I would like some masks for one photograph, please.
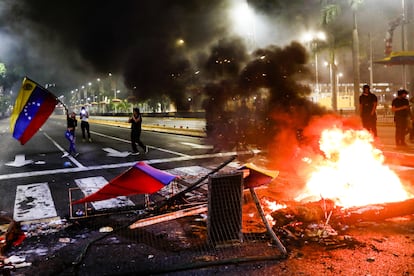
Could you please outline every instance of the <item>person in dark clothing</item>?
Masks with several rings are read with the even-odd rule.
[[[408,93],[405,89],[401,89],[397,91],[397,96],[392,102],[392,111],[394,112],[395,134],[395,138],[396,146],[406,146],[405,140],[405,136],[407,133],[408,121],[410,113],[410,107],[409,102],[407,98]]]
[[[91,142],[93,142],[92,141],[90,133],[90,128],[88,120],[89,116],[88,111],[84,108],[86,107],[82,107],[80,112],[81,128],[83,140],[82,138],[83,143],[85,140],[86,142],[86,134],[88,137],[88,141]]]
[[[148,147],[144,145],[142,141],[140,140],[142,121],[142,117],[139,108],[134,108],[133,110],[133,114],[130,118],[128,122],[131,123],[131,137],[132,155],[138,155],[139,153],[137,146],[137,144],[143,149],[146,154],[148,151]]]
[[[375,136],[373,137],[377,137],[377,128],[376,124],[377,120],[376,112],[377,104],[378,100],[376,95],[370,92],[370,88],[369,85],[364,85],[363,88],[363,92],[360,96],[359,99],[360,115],[362,122],[363,127],[369,131]]]
[[[76,157],[80,154],[76,151],[75,140],[76,142],[75,130],[77,126],[77,122],[76,115],[73,111],[69,116],[69,112],[66,108],[67,122],[67,129],[65,133],[66,138],[69,142],[69,150],[61,158],[69,156],[69,154],[71,154],[75,157]]]

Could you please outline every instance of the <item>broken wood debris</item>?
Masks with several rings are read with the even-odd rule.
[[[341,248],[353,248],[362,244],[352,237],[346,234],[346,230],[352,225],[360,224],[364,222],[378,222],[397,217],[401,217],[414,214],[414,199],[410,199],[405,201],[370,205],[345,209],[334,205],[332,201],[328,200],[324,200],[302,204],[297,202],[290,202],[286,204],[288,207],[272,212],[271,216],[275,221],[274,230],[284,243],[291,244],[303,244],[311,242],[324,246],[326,250],[331,250]]]

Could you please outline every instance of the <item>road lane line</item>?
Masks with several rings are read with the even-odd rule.
[[[0,175],[0,180],[10,179],[15,178],[23,178],[35,176],[39,176],[55,174],[60,174],[80,172],[86,171],[101,170],[111,169],[118,168],[131,167],[135,165],[138,161],[134,161],[132,162],[120,163],[101,165],[85,167],[66,168],[60,169],[47,170],[37,171],[18,173],[6,174]],[[231,152],[223,153],[205,154],[194,156],[189,156],[166,158],[160,159],[144,160],[140,160],[148,164],[169,163],[174,162],[189,161],[193,160],[213,158],[222,157],[228,157],[236,155],[252,154],[255,152],[249,151],[242,152]]]
[[[130,140],[128,140],[120,138],[107,135],[96,132],[93,132],[91,131],[92,134],[100,136],[108,139],[112,139],[117,141],[124,142],[129,144],[131,143]],[[147,145],[148,148],[152,149],[156,149],[156,150],[172,154],[176,155],[181,156],[187,157],[191,155],[188,155],[181,153],[156,147]]]
[[[42,133],[59,149],[62,153],[63,154],[67,153],[58,143],[45,132]],[[78,167],[83,168],[86,166],[82,165],[78,160],[76,160],[73,156],[69,155],[66,157],[69,158],[72,163],[73,163]]]
[[[212,145],[202,145],[193,143],[185,142],[179,142],[184,145],[189,146],[192,148],[201,149],[212,149],[215,147]]]

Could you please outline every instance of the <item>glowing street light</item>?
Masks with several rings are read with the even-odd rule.
[[[234,1],[233,5],[229,9],[229,17],[231,21],[231,26],[234,32],[238,34],[243,37],[247,37],[248,44],[253,48],[257,47],[256,46],[256,39],[255,28],[256,22],[258,18],[255,14],[253,9],[251,8],[246,0],[241,1]]]
[[[185,41],[182,39],[180,38],[176,40],[176,46],[179,46],[177,47],[182,46],[185,44]]]

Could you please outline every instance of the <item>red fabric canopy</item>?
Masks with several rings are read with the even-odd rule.
[[[112,180],[103,187],[94,193],[82,199],[72,202],[73,205],[88,202],[99,201],[112,198],[119,196],[125,196],[137,194],[150,194],[155,193],[175,179],[177,176],[171,174],[154,168],[142,161],[136,164],[123,173]]]

